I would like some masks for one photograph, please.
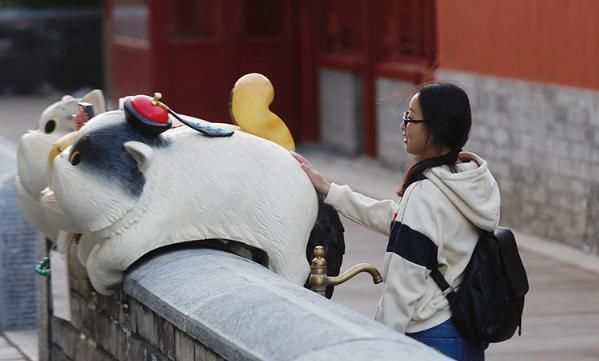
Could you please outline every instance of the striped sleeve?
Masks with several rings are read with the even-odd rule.
[[[436,258],[438,248],[434,242],[430,240],[427,236],[419,232],[400,222],[393,222],[391,229],[391,234],[387,246],[387,252],[393,253],[414,264],[424,267],[429,268]]]
[[[392,200],[376,200],[356,192],[353,192],[349,186],[345,185],[341,186],[333,183],[325,200],[325,203],[329,204],[346,217],[371,229],[386,235],[390,234],[390,228],[394,213],[398,205]]]

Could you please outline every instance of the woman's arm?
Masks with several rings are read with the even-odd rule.
[[[325,196],[328,195],[331,184],[312,166],[310,162],[305,159],[304,157],[297,153],[291,151],[291,155],[300,163],[300,165],[309,177],[317,192]]]
[[[354,191],[347,185],[342,186],[332,183],[327,197],[325,203],[332,205],[335,209],[346,217],[373,230],[388,236],[390,233],[390,228],[397,205],[393,200],[376,200]]]
[[[325,203],[332,205],[335,209],[346,217],[369,228],[389,236],[391,223],[397,204],[392,200],[376,200],[351,190],[348,186],[341,186],[327,181],[307,160],[297,153],[292,152],[292,154],[298,161],[312,182],[317,192],[326,196]]]

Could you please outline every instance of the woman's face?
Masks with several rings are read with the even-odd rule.
[[[432,156],[429,154],[433,150],[431,145],[432,143],[426,123],[420,122],[410,122],[410,120],[419,121],[423,121],[423,116],[419,100],[419,94],[417,93],[412,98],[409,104],[409,108],[406,116],[408,120],[404,119],[401,127],[403,136],[403,140],[406,152],[420,158],[426,158]]]

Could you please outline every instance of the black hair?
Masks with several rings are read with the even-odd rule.
[[[418,99],[425,123],[433,142],[437,145],[449,148],[449,152],[440,156],[418,160],[409,166],[398,195],[402,196],[410,184],[422,178],[422,174],[429,168],[442,165],[452,165],[456,163],[461,150],[468,140],[471,127],[471,111],[469,99],[465,91],[455,85],[447,83],[431,83],[421,87],[418,92]]]
[[[452,84],[446,83],[434,83],[420,87],[418,100],[422,110],[423,118],[427,127],[435,142],[439,145],[446,146],[452,150],[459,150],[465,145],[468,139],[471,126],[471,110],[469,100],[467,94],[460,88]]]

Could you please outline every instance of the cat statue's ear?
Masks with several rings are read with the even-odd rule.
[[[96,89],[86,94],[82,99],[81,97],[81,102],[89,103],[93,106],[95,114],[106,112],[106,105],[104,96],[102,90]]]
[[[139,169],[143,173],[150,167],[153,156],[153,150],[151,147],[144,143],[136,141],[129,141],[124,143],[125,150],[133,157],[137,164]]]

